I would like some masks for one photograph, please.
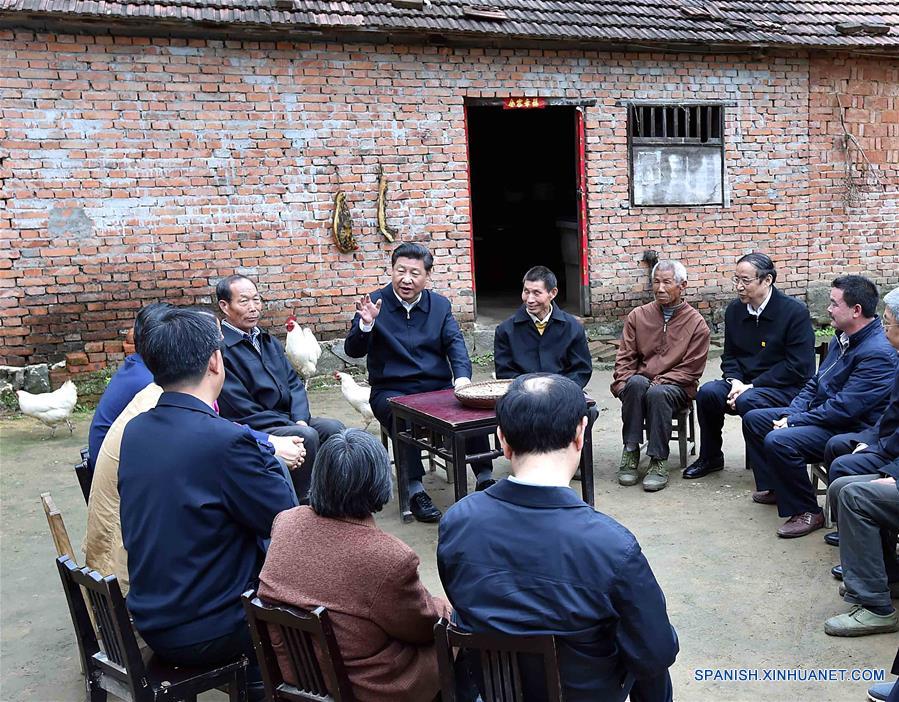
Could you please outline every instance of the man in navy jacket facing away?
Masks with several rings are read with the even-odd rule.
[[[723,469],[722,434],[725,414],[744,416],[753,409],[787,406],[815,372],[815,339],[808,310],[801,302],[785,295],[774,286],[778,272],[770,258],[762,253],[749,253],[738,260],[733,281],[738,297],[728,305],[725,314],[724,347],[721,364],[723,378],[703,384],[696,397],[701,442],[698,459],[685,469],[682,478],[695,479]]]
[[[388,431],[392,431],[392,413],[388,400],[393,397],[463,386],[471,382],[472,366],[460,329],[452,314],[450,303],[445,297],[427,289],[434,258],[425,246],[415,243],[403,243],[395,248],[391,257],[391,283],[371,295],[365,295],[356,305],[356,313],[345,341],[345,351],[352,358],[367,356],[368,379],[371,387],[370,405],[377,419]],[[419,450],[404,443],[402,459],[409,468],[410,509],[417,520],[427,522],[439,521],[441,514],[425,491],[421,482],[424,473]],[[491,463],[487,461],[471,464],[480,491],[493,484]],[[488,449],[486,438],[469,440],[469,449],[479,453]]]
[[[744,417],[743,430],[749,460],[755,475],[757,490],[751,499],[762,504],[777,504],[779,516],[789,518],[777,531],[778,536],[785,538],[802,537],[823,526],[825,519],[809,480],[806,463],[823,460],[826,443],[836,434],[858,431],[876,423],[887,403],[896,373],[897,355],[887,339],[876,311],[878,293],[875,285],[863,276],[847,275],[833,280],[828,311],[837,333],[817,374],[809,380],[789,406],[753,410]]]
[[[455,624],[464,631],[527,635],[557,635],[561,678],[567,702],[621,702],[630,695],[631,702],[662,702],[673,699],[669,672],[679,649],[676,633],[668,621],[664,596],[634,536],[619,523],[587,505],[567,486],[577,468],[587,425],[587,405],[580,386],[558,375],[532,374],[518,377],[497,406],[500,442],[512,468],[512,476],[479,493],[469,495],[451,507],[440,524],[437,557],[441,581],[453,607]],[[527,700],[540,699],[539,666],[522,665]]]
[[[225,370],[220,349],[221,333],[214,317],[203,312],[173,308],[164,312],[144,330],[143,358],[163,392],[156,407],[132,419],[125,428],[121,445],[118,484],[123,542],[127,551],[130,581],[127,603],[138,631],[156,654],[180,665],[209,665],[230,661],[243,654],[256,661],[240,601],[240,593],[255,586],[264,556],[259,543],[269,537],[275,515],[296,505],[290,486],[274,456],[263,451],[245,429],[217,415],[212,407],[224,382]],[[247,676],[262,680],[257,666]]]

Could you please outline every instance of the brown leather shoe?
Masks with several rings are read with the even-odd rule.
[[[773,505],[777,503],[775,492],[772,490],[761,491],[753,492],[752,496],[752,500],[758,504]]]
[[[789,518],[786,523],[777,530],[777,536],[784,538],[794,538],[804,536],[824,526],[824,517],[823,513],[814,513],[806,512]]]

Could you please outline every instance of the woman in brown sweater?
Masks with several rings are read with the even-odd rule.
[[[312,472],[309,505],[283,511],[274,520],[271,543],[260,575],[259,597],[265,601],[310,609],[320,605],[326,607],[358,702],[424,702],[434,699],[440,689],[432,627],[440,616],[449,617],[450,607],[444,599],[432,597],[418,577],[419,558],[406,544],[378,528],[372,516],[391,499],[391,475],[388,456],[376,438],[356,428],[332,436],[319,450]],[[287,679],[289,667],[281,664]]]

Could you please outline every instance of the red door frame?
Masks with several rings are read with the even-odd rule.
[[[537,98],[531,109],[540,109],[552,106],[575,106],[576,174],[576,191],[578,214],[578,229],[581,248],[579,313],[583,316],[590,316],[590,298],[587,203],[585,108],[596,104],[596,99],[576,100],[557,98]],[[473,106],[489,106],[509,108],[510,98],[467,98],[463,106],[463,122],[466,152],[466,172],[469,213],[469,255],[474,314],[477,320],[477,302],[474,253],[473,219],[470,148],[468,129],[469,108]]]
[[[576,192],[578,208],[578,230],[580,238],[581,257],[580,270],[580,292],[579,311],[582,316],[590,316],[590,293],[587,203],[586,152],[585,118],[583,106],[576,106],[575,111],[576,167]]]

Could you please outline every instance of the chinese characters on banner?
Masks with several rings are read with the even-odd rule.
[[[534,98],[505,98],[503,102],[503,109],[541,108],[546,107],[546,99],[536,97]]]

